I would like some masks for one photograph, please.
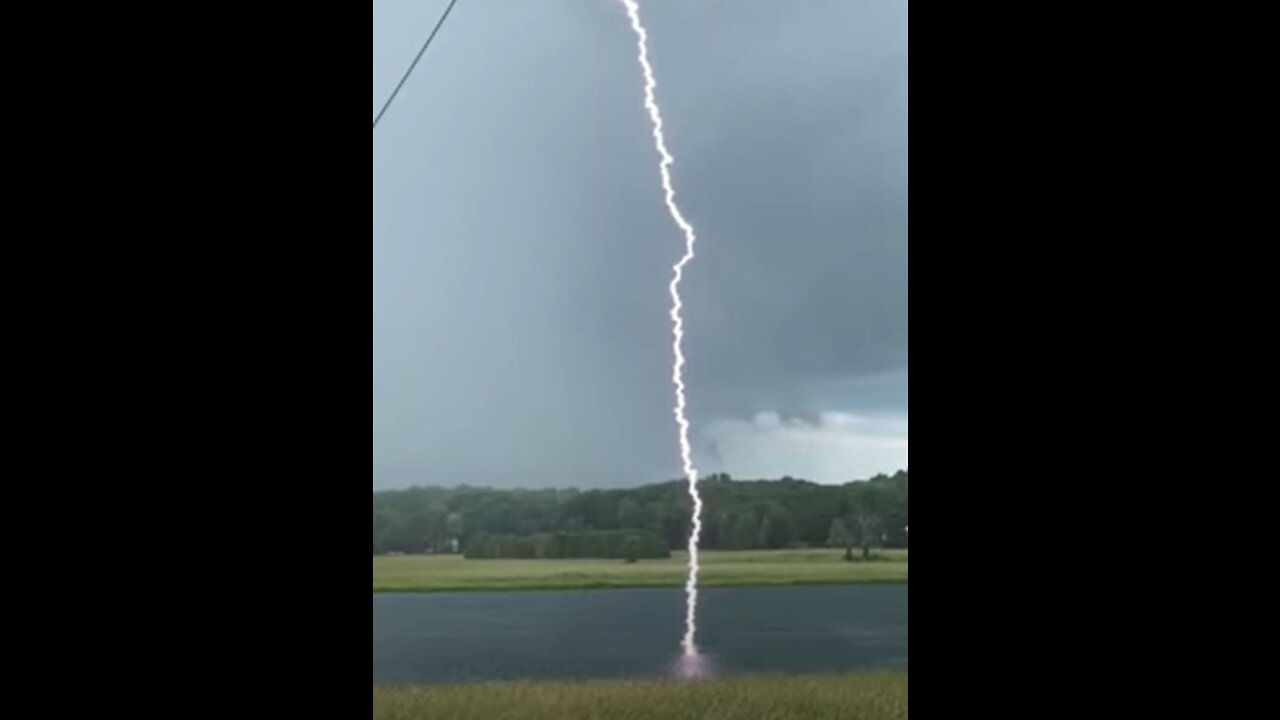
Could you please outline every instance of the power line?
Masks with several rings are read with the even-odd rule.
[[[458,0],[451,0],[442,15],[415,58],[382,108],[373,121],[373,128],[375,131],[378,124],[393,102],[418,64],[422,57],[449,15]]]

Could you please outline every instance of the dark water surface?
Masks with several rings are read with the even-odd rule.
[[[373,683],[418,683],[508,679],[655,677],[671,674],[678,657],[684,619],[684,591],[676,589],[632,589],[622,590],[499,593],[375,594],[373,598]],[[907,584],[705,589],[700,592],[698,645],[716,674],[825,672],[907,665]]]

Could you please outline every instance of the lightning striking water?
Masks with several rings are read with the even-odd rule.
[[[702,502],[697,485],[697,470],[693,465],[689,440],[689,423],[685,415],[686,402],[683,375],[685,359],[682,351],[684,328],[681,312],[683,305],[679,290],[685,267],[693,259],[696,236],[694,229],[686,220],[677,205],[670,170],[674,160],[666,146],[661,113],[655,96],[656,83],[647,48],[648,35],[639,17],[639,8],[636,0],[620,0],[627,12],[638,43],[638,60],[644,76],[645,105],[652,123],[655,146],[661,159],[659,167],[666,204],[672,218],[685,236],[685,253],[673,267],[673,278],[669,287],[672,300],[670,315],[673,325],[673,368],[672,377],[676,400],[674,414],[679,430],[680,455],[693,505],[691,533],[688,542],[689,564],[686,585],[686,631],[681,643],[685,656],[697,656],[695,643],[699,564],[698,548],[701,531]]]

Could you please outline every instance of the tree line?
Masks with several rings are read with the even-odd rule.
[[[373,493],[373,553],[467,552],[470,557],[489,556],[494,536],[503,538],[512,553],[566,553],[566,538],[607,531],[641,531],[668,549],[684,548],[690,531],[691,502],[685,481],[679,480],[626,489],[606,490],[551,489],[547,490],[423,487]],[[840,485],[824,485],[788,477],[777,480],[737,481],[722,473],[701,479],[698,486],[704,501],[701,547],[708,549],[763,549],[840,546],[851,559],[857,547],[865,558],[873,547],[907,547],[907,470]],[[472,547],[477,540],[491,545]]]

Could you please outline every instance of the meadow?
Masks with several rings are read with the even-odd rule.
[[[675,680],[632,681],[487,683],[437,686],[375,687],[373,693],[373,720],[416,720],[422,718],[449,718],[453,720],[499,720],[519,718],[523,720],[599,719],[620,720],[688,720],[707,718],[767,718],[775,720],[839,718],[843,720],[894,720],[907,718],[908,675],[905,671],[819,676],[815,675],[751,677],[747,676],[691,682]]]
[[[679,587],[685,582],[687,554],[674,552],[671,558],[627,563],[617,560],[466,560],[456,555],[373,556],[373,592],[495,591],[643,587]],[[839,549],[808,549],[804,550],[708,551],[701,552],[700,587],[724,587],[873,583],[907,583],[908,565],[907,550],[879,550],[872,561],[845,562]]]

